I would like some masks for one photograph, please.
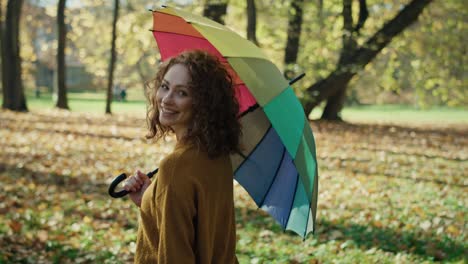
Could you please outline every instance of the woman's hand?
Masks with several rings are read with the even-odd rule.
[[[151,183],[151,181],[147,175],[143,173],[139,170],[137,170],[136,173],[127,179],[123,187],[123,189],[124,189],[129,192],[129,195],[132,201],[140,208],[141,204],[142,197],[145,191]]]

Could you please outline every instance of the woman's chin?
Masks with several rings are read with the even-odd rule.
[[[160,121],[161,125],[163,125],[165,127],[172,127],[173,126],[173,122],[165,121],[160,120],[162,121]]]
[[[170,117],[166,115],[160,115],[160,123],[164,126],[170,127],[171,126],[175,123],[175,119],[174,117]]]

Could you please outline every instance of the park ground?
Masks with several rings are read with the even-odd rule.
[[[351,107],[342,114],[348,123],[314,121],[310,123],[315,136],[319,166],[319,196],[316,232],[305,239],[289,232],[284,232],[274,220],[256,207],[243,189],[234,182],[237,226],[237,255],[241,263],[430,263],[440,261],[451,263],[466,263],[468,246],[466,232],[468,220],[468,115],[466,110],[436,109],[422,111],[400,106],[368,107]],[[118,102],[113,103],[114,115],[104,115],[105,104],[99,99],[70,100],[71,112],[52,109],[50,101],[29,99],[30,113],[17,113],[0,110],[0,263],[131,263],[135,249],[138,211],[128,199],[111,199],[106,192],[112,178],[122,172],[131,172],[137,168],[149,171],[157,167],[162,157],[171,151],[173,140],[157,143],[145,140],[144,104],[138,101]]]

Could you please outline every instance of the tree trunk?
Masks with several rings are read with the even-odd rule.
[[[321,118],[322,120],[337,121],[342,121],[341,114],[340,116],[346,97],[346,89],[340,89],[339,91],[329,98],[328,99],[325,107],[322,113]]]
[[[145,56],[145,54],[142,55],[144,56],[141,56],[135,65],[135,69],[136,69],[141,81],[142,86],[143,90],[142,90],[144,95],[146,95],[146,83],[148,79],[148,78],[144,73],[144,69],[143,60]]]
[[[226,15],[227,9],[227,2],[219,2],[211,3],[210,1],[206,1],[205,6],[204,4],[203,16],[207,17],[219,23],[224,25],[224,16]]]
[[[357,45],[353,28],[352,5],[352,0],[343,0],[343,28],[342,43],[343,43],[338,63],[338,67],[342,67],[345,68],[350,62],[352,54],[356,51]],[[338,121],[342,121],[340,114],[344,104],[346,97],[346,89],[337,92],[331,96],[327,99],[327,103],[322,114],[321,119]]]
[[[247,10],[246,8],[247,16],[247,39],[251,41],[256,45],[258,45],[258,42],[256,36],[256,25],[257,21],[256,16],[256,10],[255,1],[253,0],[247,0]]]
[[[117,24],[119,8],[119,0],[115,0],[114,5],[114,10],[112,38],[111,51],[111,56],[109,66],[109,71],[108,82],[107,93],[106,108],[105,113],[107,114],[111,114],[112,91],[113,85],[113,78],[116,59],[116,40]]]
[[[9,0],[7,6],[7,11],[5,25],[3,55],[2,71],[3,75],[3,102],[2,107],[14,111],[27,111],[26,99],[24,93],[24,89],[21,74],[21,63],[19,39],[21,7],[22,9],[23,0]]]
[[[358,21],[354,29],[354,31],[358,34],[360,33],[360,29],[363,27],[365,22],[366,22],[369,15],[369,12],[368,12],[366,0],[359,0],[359,4],[360,8],[359,14]]]
[[[58,4],[57,13],[58,39],[57,62],[57,83],[58,99],[56,105],[57,108],[64,109],[69,109],[67,97],[66,78],[65,48],[66,46],[66,33],[65,16],[65,12],[66,0],[59,0]]]
[[[396,36],[406,29],[410,25],[415,22],[424,9],[433,0],[413,0],[407,5],[391,20],[386,24],[351,55],[347,65],[338,65],[337,68],[324,79],[310,86],[306,91],[309,98],[304,107],[306,113],[310,113],[312,109],[325,100],[336,94],[339,90],[345,90],[349,82],[355,74],[373,60],[381,50],[391,42],[392,38]]]
[[[0,70],[1,68],[0,73],[2,80],[1,84],[2,86],[2,94],[3,92],[3,87],[5,87],[4,82],[4,77],[3,79],[4,74],[3,70],[4,70],[3,64],[5,59],[4,58],[4,49],[3,51],[4,44],[4,40],[3,42],[4,36],[4,24],[3,5],[3,0],[0,0]]]
[[[318,3],[318,23],[321,30],[324,26],[323,15],[323,0],[319,0]]]
[[[303,8],[304,0],[292,0],[289,10],[288,25],[288,32],[284,61],[285,67],[284,76],[288,79],[292,79],[295,75],[294,69],[294,64],[296,64],[299,47],[300,39],[302,24]]]

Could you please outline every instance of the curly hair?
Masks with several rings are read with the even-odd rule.
[[[146,137],[149,139],[154,138],[158,140],[173,132],[171,128],[162,125],[159,119],[159,106],[156,99],[156,93],[159,88],[166,73],[173,65],[180,64],[185,65],[188,69],[191,80],[188,86],[191,90],[194,113],[194,115],[187,134],[183,140],[195,144],[196,146],[205,150],[211,158],[236,152],[239,152],[239,144],[241,133],[241,126],[237,117],[239,110],[239,105],[236,99],[232,79],[227,70],[218,59],[218,58],[204,51],[198,50],[184,52],[163,62],[160,67],[152,84],[148,86],[147,97],[148,101],[147,118],[147,123],[149,131]]]

